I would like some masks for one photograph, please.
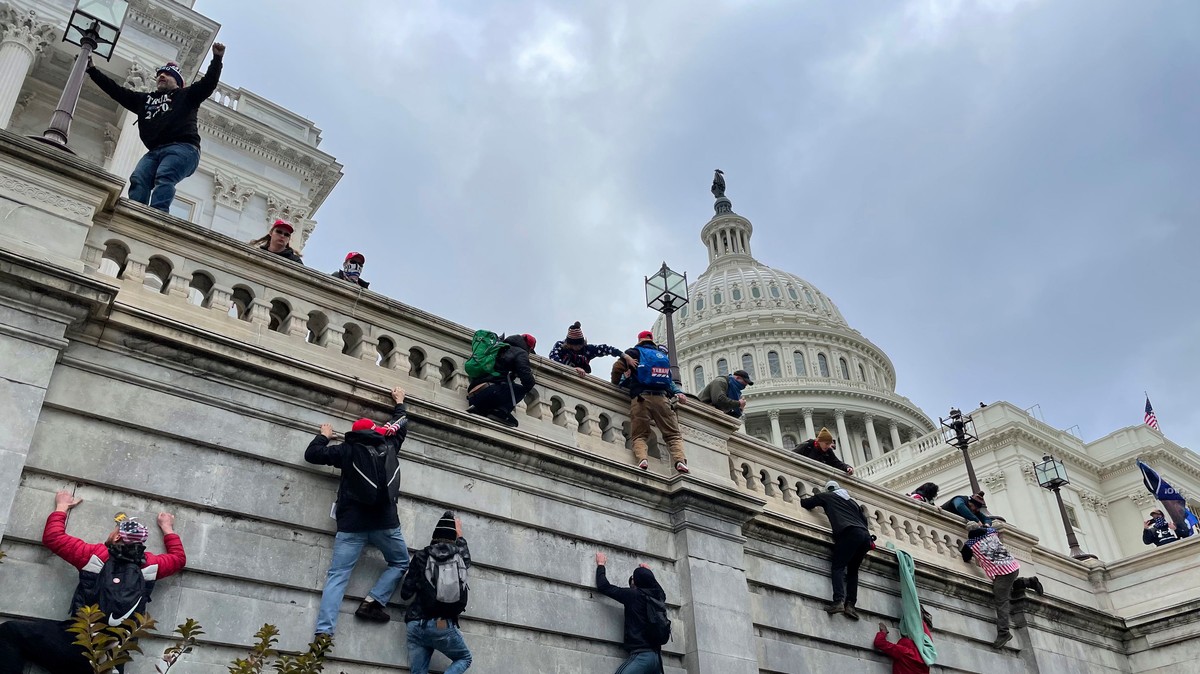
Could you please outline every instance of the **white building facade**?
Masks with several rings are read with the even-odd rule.
[[[312,122],[249,91],[221,83],[212,99],[204,103],[197,116],[202,139],[202,159],[195,174],[180,183],[170,214],[245,242],[263,235],[275,218],[285,218],[297,226],[293,247],[301,250],[316,226],[315,214],[342,176],[342,166],[332,156],[320,150],[321,132]],[[79,48],[61,40],[74,2],[64,0],[0,1],[0,127],[21,135],[40,135],[46,129]],[[201,77],[220,25],[192,9],[194,0],[132,0],[123,30],[111,60],[95,59],[96,65],[116,81],[134,89],[153,87],[155,69],[170,60],[180,64],[188,84]],[[120,107],[88,80],[85,84],[71,127],[70,146],[77,155],[96,164],[126,179],[146,150],[137,135],[136,115]],[[229,59],[238,58],[235,44],[229,50]]]

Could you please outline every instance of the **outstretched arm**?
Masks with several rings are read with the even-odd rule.
[[[144,107],[145,101],[145,94],[120,86],[99,69],[90,64],[86,71],[93,81],[111,98],[123,107],[135,113],[140,113]]]
[[[98,554],[106,548],[105,544],[90,544],[66,533],[65,528],[68,511],[82,503],[82,499],[74,497],[69,491],[58,491],[55,498],[56,509],[48,516],[42,538],[43,544],[55,554],[78,569],[84,568],[93,555]]]
[[[605,567],[606,559],[605,553],[596,553],[597,558],[596,579],[597,589],[603,594],[625,605],[634,598],[636,590],[628,588],[621,588],[613,585],[607,580]]]
[[[203,77],[187,89],[188,100],[193,106],[198,106],[206,99],[212,96],[219,82],[222,69],[225,46],[221,43],[214,43],[212,50],[213,56],[208,69]]]
[[[321,465],[341,466],[341,445],[328,445],[333,435],[332,426],[328,424],[321,424],[319,433],[315,436],[306,449],[305,454],[305,460],[310,463]]]
[[[166,553],[158,555],[147,553],[147,565],[157,564],[159,568],[156,578],[160,580],[176,573],[183,569],[186,564],[186,555],[180,537],[174,531],[174,517],[171,513],[160,512],[157,518],[157,522],[163,534]]]

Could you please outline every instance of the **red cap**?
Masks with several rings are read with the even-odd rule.
[[[282,219],[276,219],[272,226],[272,229],[276,228],[285,229],[290,233],[293,233],[294,231],[292,224]]]
[[[362,431],[375,429],[375,424],[372,420],[365,418],[360,418],[353,423],[351,429],[353,431]]]
[[[529,348],[530,352],[534,352],[536,345],[537,341],[535,337],[530,334],[522,334]]]
[[[647,330],[648,331],[643,331],[638,334],[638,342],[649,340],[653,340],[653,336],[652,332]]]
[[[346,256],[344,261],[348,261],[356,257],[360,258],[365,264],[365,257],[362,253],[356,252],[349,252]]]

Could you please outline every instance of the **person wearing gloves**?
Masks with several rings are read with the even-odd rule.
[[[365,262],[365,258],[362,253],[356,252],[351,252],[346,255],[343,265],[341,269],[332,273],[330,276],[356,284],[363,289],[369,288],[369,283],[361,277]]]

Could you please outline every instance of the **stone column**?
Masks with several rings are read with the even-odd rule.
[[[814,427],[813,418],[814,408],[802,408],[802,411],[806,436],[800,440],[803,440],[811,439],[816,437],[816,432]]]
[[[897,449],[901,444],[897,421],[889,420],[888,424],[889,432],[892,443],[893,450]]]
[[[782,434],[779,420],[780,410],[778,409],[770,409],[768,413],[769,415],[772,437],[772,442],[775,446],[783,448]]]
[[[24,81],[32,67],[36,55],[42,52],[54,35],[52,26],[39,22],[36,12],[18,10],[9,5],[0,8],[0,30],[3,34],[0,44],[0,128],[8,128]]]
[[[841,450],[843,462],[848,457],[852,458],[852,442],[845,423],[845,410],[841,409],[834,409],[838,436],[837,437],[839,448]]]
[[[868,442],[873,456],[877,458],[883,455],[878,439],[873,421],[874,415],[870,413],[864,414]]]

